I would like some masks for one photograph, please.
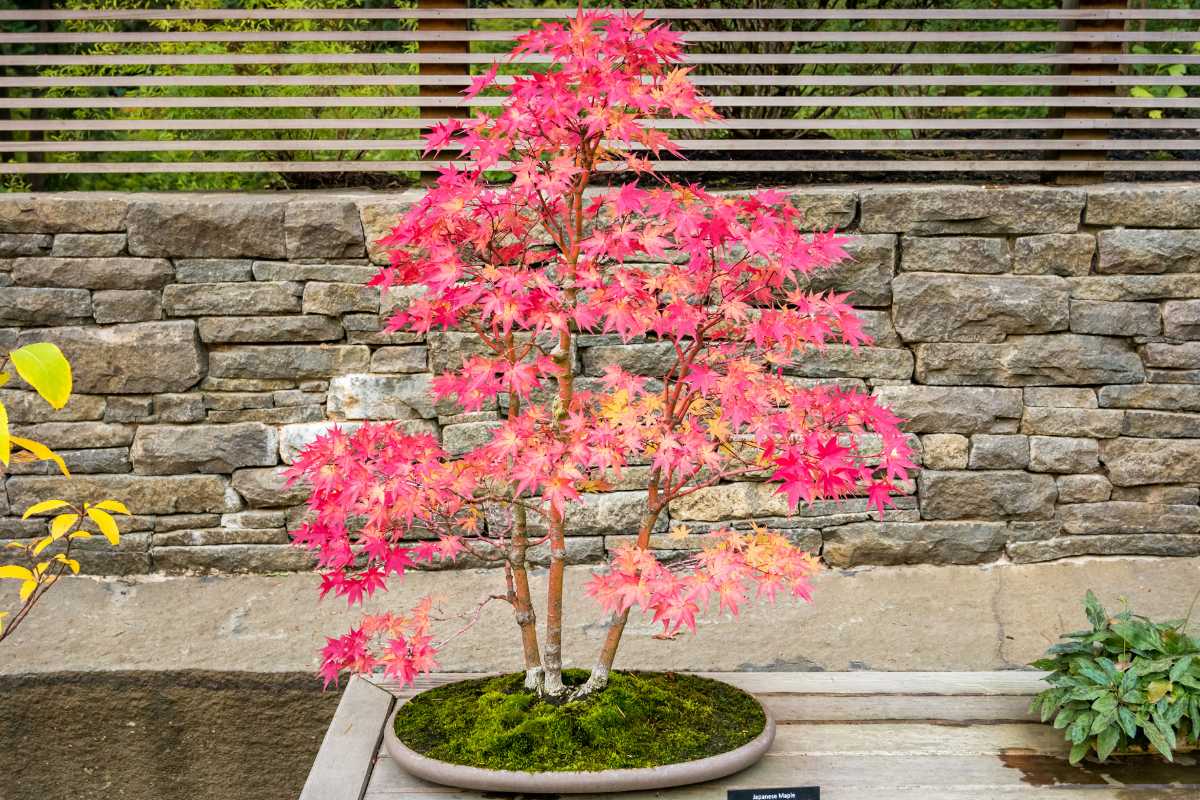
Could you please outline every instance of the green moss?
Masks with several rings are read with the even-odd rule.
[[[523,688],[523,673],[459,682],[424,692],[401,707],[394,720],[397,737],[413,750],[441,761],[487,768],[526,771],[595,770],[644,767],[688,761],[732,750],[754,739],[765,727],[765,715],[755,698],[727,684],[695,676],[671,673],[631,672],[613,674],[606,689],[581,700],[555,705],[540,699]],[[588,673],[578,670],[566,670],[563,681],[572,686],[584,682]]]

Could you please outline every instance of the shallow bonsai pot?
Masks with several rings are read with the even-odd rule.
[[[409,748],[395,734],[394,711],[384,728],[384,744],[389,754],[399,766],[412,775],[434,783],[464,789],[483,791],[535,794],[557,794],[613,792],[660,789],[708,781],[734,774],[756,763],[771,748],[776,732],[775,720],[764,705],[765,724],[761,733],[751,741],[733,750],[700,759],[651,767],[589,771],[560,771],[530,772],[481,768],[447,762],[427,757]]]

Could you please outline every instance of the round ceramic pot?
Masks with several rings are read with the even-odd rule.
[[[771,748],[776,732],[775,720],[764,706],[765,728],[756,738],[736,749],[702,759],[653,767],[588,771],[529,772],[481,768],[451,763],[429,758],[407,747],[395,734],[394,713],[384,728],[384,744],[390,756],[408,773],[431,782],[452,787],[482,791],[535,794],[555,794],[617,792],[667,788],[713,780],[736,773],[756,763]]]

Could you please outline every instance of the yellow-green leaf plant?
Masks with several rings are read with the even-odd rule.
[[[0,642],[14,632],[49,588],[65,573],[78,574],[81,566],[72,553],[74,543],[93,536],[93,529],[115,547],[121,535],[112,513],[130,514],[124,503],[111,499],[79,506],[59,498],[35,503],[24,511],[23,519],[51,513],[47,535],[30,541],[15,540],[8,543],[0,558],[0,587],[15,585],[20,606],[14,614],[0,610]],[[72,374],[70,364],[56,345],[49,343],[35,343],[11,351],[0,366],[8,365],[56,411],[66,406],[72,390]],[[13,461],[52,461],[67,479],[70,474],[64,460],[44,444],[11,434],[7,410],[0,398],[0,478]],[[0,387],[9,382],[13,375],[6,368],[0,371]],[[57,552],[46,554],[52,546]]]

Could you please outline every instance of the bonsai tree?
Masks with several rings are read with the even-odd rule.
[[[509,603],[520,635],[528,688],[542,696],[579,698],[606,686],[630,611],[648,612],[668,636],[696,626],[696,618],[709,604],[734,614],[754,595],[771,599],[782,593],[807,599],[817,561],[778,532],[717,530],[692,557],[663,563],[650,548],[652,530],[674,501],[733,477],[773,480],[792,506],[860,493],[882,513],[912,463],[896,417],[863,392],[800,383],[786,374],[792,364],[832,342],[856,347],[870,341],[844,295],[809,291],[809,273],[843,261],[845,240],[831,232],[803,233],[802,212],[777,190],[729,198],[659,175],[647,156],[676,151],[655,117],[707,123],[718,118],[688,80],[678,35],[639,16],[582,11],[566,25],[546,24],[520,37],[512,55],[548,55],[550,70],[512,79],[497,115],[442,122],[427,136],[429,152],[454,147],[465,161],[442,170],[436,183],[385,238],[391,261],[373,281],[382,288],[421,285],[425,290],[390,320],[390,329],[471,331],[480,345],[456,370],[436,377],[432,386],[442,409],[500,412],[490,442],[452,459],[431,434],[406,432],[403,422],[365,425],[352,433],[335,428],[305,449],[289,475],[311,482],[311,514],[294,539],[317,553],[322,591],[358,603],[417,563],[453,560],[461,554],[503,566],[503,591],[481,601]],[[428,599],[407,613],[373,615],[325,647],[321,671],[328,682],[344,671],[382,670],[402,683],[435,666],[437,646]],[[565,586],[566,537],[584,493],[602,491],[632,467],[645,476],[645,504],[634,544],[620,547],[584,588]],[[607,616],[607,634],[583,686],[563,685],[563,594],[582,589],[594,598]],[[635,375],[616,363],[584,381],[576,377],[576,339],[583,332],[648,343],[663,360],[655,375]],[[549,547],[548,587],[544,601],[533,598],[528,575],[529,551],[534,546]],[[497,83],[495,65],[465,92],[472,98]],[[506,183],[488,181],[500,169],[512,175]]]

